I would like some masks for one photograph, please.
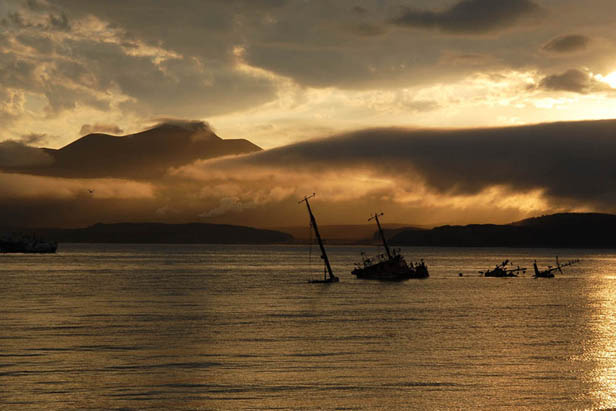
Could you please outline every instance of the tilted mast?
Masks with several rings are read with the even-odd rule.
[[[315,196],[314,192],[311,196],[305,196],[305,198],[297,203],[305,202],[307,206],[312,226],[313,226],[318,243],[322,254],[321,257],[323,259],[327,269],[330,279],[334,279],[336,278],[333,273],[321,238],[315,218],[311,210],[308,199]]]
[[[379,213],[375,213],[368,221],[375,219],[381,238],[386,251],[387,255],[390,260],[392,259],[392,256],[384,234],[378,218],[379,216],[383,216],[384,215],[381,211],[380,215]]]

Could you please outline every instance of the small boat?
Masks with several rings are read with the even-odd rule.
[[[539,270],[537,264],[536,259],[533,264],[534,270],[534,278],[554,278],[554,272],[559,271],[562,275],[562,267],[570,266],[574,264],[579,263],[580,259],[571,260],[561,265],[559,262],[558,257],[556,257],[556,267],[549,266],[544,270]]]
[[[57,242],[43,240],[33,235],[30,236],[26,235],[16,235],[14,234],[10,236],[4,236],[0,238],[0,253],[55,253],[57,249]]]
[[[321,258],[324,262],[324,279],[310,280],[307,282],[312,283],[334,283],[339,282],[339,278],[334,275],[321,238],[318,228],[316,220],[313,214],[308,200],[316,195],[314,193],[309,196],[305,196],[304,199],[298,202],[300,204],[305,201],[310,218],[310,222],[311,226],[315,233],[321,252]]]
[[[511,264],[509,260],[506,260],[501,263],[496,265],[494,269],[488,270],[484,272],[480,271],[479,273],[486,277],[500,277],[498,278],[507,277],[517,277],[519,272],[523,272],[522,273],[526,272],[526,268],[522,268],[518,266],[515,268],[507,268],[508,265]]]
[[[413,263],[407,264],[399,249],[391,251],[388,245],[381,226],[378,217],[384,215],[375,213],[368,221],[375,219],[377,225],[379,234],[383,243],[387,256],[381,254],[374,258],[369,258],[362,251],[362,262],[358,264],[352,272],[358,279],[369,279],[385,281],[402,281],[410,279],[423,279],[429,277],[428,269],[423,260],[417,263]]]

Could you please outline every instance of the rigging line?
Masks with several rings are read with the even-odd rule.
[[[312,253],[313,233],[313,227],[311,222],[309,220],[309,272],[312,272],[312,259],[311,257]]]

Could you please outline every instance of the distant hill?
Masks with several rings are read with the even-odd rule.
[[[79,178],[97,178],[110,177],[144,179],[160,177],[170,168],[188,164],[196,160],[261,151],[261,148],[244,139],[220,139],[205,123],[194,122],[178,124],[172,123],[158,125],[153,128],[139,133],[123,136],[116,136],[96,133],[87,135],[59,149],[41,149],[55,160],[51,165],[11,170],[33,174]]]
[[[360,224],[358,225],[319,225],[319,232],[326,243],[331,244],[362,244],[374,242],[375,236],[375,224]],[[299,242],[305,243],[310,240],[310,231],[308,226],[292,226],[290,227],[276,227],[274,229],[289,233]],[[385,224],[384,229],[388,236],[396,232],[401,229],[402,225],[396,224]]]
[[[404,230],[392,236],[389,241],[393,244],[400,245],[423,246],[460,246],[483,247],[543,247],[566,248],[616,248],[616,215],[595,213],[563,213],[532,218],[504,225],[482,224],[477,224],[462,226],[440,226],[429,230],[415,229]]]
[[[99,224],[88,227],[75,229],[42,229],[26,230],[46,239],[59,242],[94,243],[189,243],[232,244],[255,244],[286,243],[294,240],[291,235],[277,231],[230,225],[193,223],[183,224],[137,223]]]

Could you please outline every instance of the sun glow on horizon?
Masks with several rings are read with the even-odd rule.
[[[602,82],[607,84],[612,88],[616,88],[616,71],[614,71],[605,76],[600,75],[596,75],[596,79]]]

